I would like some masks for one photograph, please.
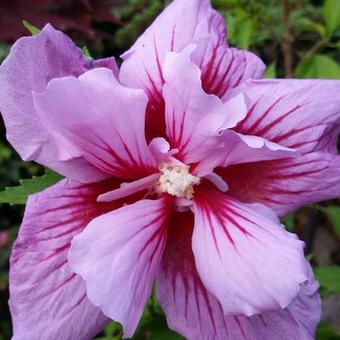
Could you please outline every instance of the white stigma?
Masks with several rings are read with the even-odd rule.
[[[179,198],[183,198],[192,199],[194,192],[193,186],[200,184],[200,178],[190,174],[189,171],[189,167],[185,166],[185,167],[182,166],[165,164],[160,167],[162,174],[156,184],[155,189],[156,193],[160,194],[165,193],[175,196]]]

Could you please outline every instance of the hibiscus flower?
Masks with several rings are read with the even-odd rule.
[[[174,0],[124,55],[120,70],[112,58],[94,61],[85,57],[66,36],[47,25],[38,36],[19,39],[0,68],[0,108],[6,125],[8,139],[24,160],[33,160],[58,172],[67,177],[54,186],[29,197],[23,222],[13,249],[10,266],[10,304],[14,329],[14,339],[91,339],[112,319],[123,324],[125,338],[133,336],[154,283],[170,328],[191,339],[312,339],[320,316],[320,301],[311,269],[303,254],[303,242],[285,230],[277,217],[310,203],[340,196],[340,163],[336,148],[340,118],[340,82],[327,80],[257,80],[263,73],[264,65],[254,54],[227,46],[223,18],[212,9],[209,0]]]

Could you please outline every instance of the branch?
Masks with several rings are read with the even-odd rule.
[[[289,13],[290,9],[289,2],[288,0],[281,0],[282,6],[283,21],[284,29],[284,33],[282,41],[282,48],[284,60],[284,66],[285,78],[289,78],[293,77],[293,58],[292,47],[293,37],[290,30]]]
[[[298,69],[303,65],[305,64],[307,60],[311,58],[316,52],[329,43],[329,39],[328,37],[324,37],[318,41],[303,55],[298,64],[296,68],[297,69]]]

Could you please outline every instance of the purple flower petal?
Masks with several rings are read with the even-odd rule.
[[[194,222],[191,213],[177,213],[171,215],[168,241],[156,283],[157,293],[159,300],[166,314],[169,327],[176,331],[189,340],[201,339],[231,340],[236,339],[259,340],[268,339],[272,340],[293,339],[310,340],[314,339],[316,326],[320,320],[321,308],[321,303],[317,292],[318,286],[313,277],[312,271],[308,263],[308,285],[303,285],[298,296],[287,308],[250,317],[238,316],[224,316],[221,304],[216,299],[203,285],[196,270],[194,257],[191,248],[192,231]]]
[[[216,12],[212,9],[209,0],[175,0],[166,8],[148,29],[144,32],[130,49],[122,55],[124,61],[121,68],[120,77],[122,83],[132,87],[136,87],[144,89],[151,99],[156,102],[160,99],[162,87],[164,83],[163,73],[162,69],[166,54],[171,51],[179,52],[185,47],[199,38],[211,34],[216,39],[220,39],[225,41],[225,26],[224,19]]]
[[[153,281],[165,246],[167,233],[167,217],[169,209],[169,200],[165,198],[157,200],[142,200],[134,204],[126,206],[97,218],[92,221],[81,234],[73,240],[69,255],[69,259],[72,269],[86,280],[87,295],[94,305],[100,307],[104,314],[123,325],[125,337],[132,337],[144,309],[145,304],[150,294]]]
[[[331,80],[300,80],[289,79],[285,80],[271,80],[249,81],[232,92],[230,96],[241,93],[248,99],[248,112],[246,117],[235,130],[240,133],[259,136],[287,147],[297,149],[302,152],[308,152],[322,150],[336,152],[336,142],[340,129],[340,82]]]
[[[196,53],[196,62],[200,67],[202,71],[202,85],[204,90],[208,93],[214,94],[221,98],[225,98],[231,90],[249,79],[256,79],[261,78],[265,69],[265,65],[263,63],[257,56],[250,52],[243,50],[239,50],[235,48],[227,47],[223,39],[218,44],[214,44],[211,40],[207,43],[202,53],[202,46],[200,46],[200,52]]]
[[[224,169],[217,169],[217,173],[228,183],[229,189],[228,194],[244,202],[259,202],[271,207],[277,214],[282,215],[295,210],[304,205],[314,203],[318,201],[335,198],[339,196],[340,188],[339,176],[340,170],[340,157],[327,152],[312,152],[292,158],[282,160],[241,164],[228,167]]]
[[[258,212],[255,207],[237,201],[220,192],[206,188],[198,188],[195,193],[194,209],[195,217],[192,246],[198,272],[202,281],[206,287],[218,300],[221,304],[225,314],[248,316],[287,307],[300,291],[301,285],[307,280],[305,261],[303,251],[303,242],[297,239],[294,234],[290,234],[276,221],[263,214],[263,208]]]
[[[113,187],[111,182],[104,182],[95,186],[77,184],[68,180],[64,180],[40,193],[29,197],[22,226],[12,252],[10,267],[10,306],[13,323],[15,340],[28,339],[90,339],[103,329],[109,320],[88,300],[84,281],[70,269],[67,259],[68,251],[73,237],[82,231],[92,218],[115,208],[119,204],[98,204],[96,200],[97,196],[109,187]]]
[[[111,71],[103,68],[98,68],[85,73],[78,78],[70,77],[55,79],[50,82],[46,91],[34,96],[35,104],[43,122],[59,142],[59,146],[64,152],[76,157],[82,157],[107,174],[127,179],[133,179],[140,178],[155,172],[156,164],[152,155],[146,143],[144,135],[145,113],[147,98],[141,90],[131,89],[121,86],[113,75]]]
[[[195,49],[195,45],[190,45],[180,53],[168,53],[165,63],[164,72],[165,83],[163,93],[165,101],[166,131],[171,147],[180,151],[175,156],[185,163],[198,163],[195,171],[202,176],[210,173],[217,166],[225,167],[232,164],[290,157],[295,156],[294,150],[289,149],[268,141],[261,137],[242,135],[230,130],[245,118],[247,109],[244,97],[240,94],[223,103],[217,96],[207,94],[202,90],[201,74],[200,70],[191,60],[192,54]]]
[[[278,161],[257,163],[232,166],[218,172],[229,185],[231,195],[244,202],[260,202],[269,206],[281,215],[294,210],[304,205],[338,197],[340,192],[339,174],[340,170],[340,158],[337,154],[337,142],[340,126],[340,82],[328,80],[272,80],[270,81],[251,81],[237,89],[231,95],[242,92],[248,100],[249,104],[247,117],[234,129],[240,133],[254,135],[290,148],[296,148],[299,153],[299,157]]]
[[[127,52],[122,55],[123,61],[120,73],[120,80],[126,85],[143,89],[147,94],[150,100],[147,115],[147,134],[151,137],[164,136],[164,102],[162,96],[162,89],[164,82],[164,62],[168,52],[179,52],[188,45],[192,43],[198,44],[199,48],[195,55],[195,63],[202,69],[203,90],[217,95],[224,96],[225,92],[250,78],[258,78],[263,74],[264,64],[254,55],[245,51],[240,51],[228,47],[226,41],[226,32],[224,19],[220,14],[211,8],[210,0],[175,0],[170,4]]]
[[[108,202],[129,196],[130,195],[142,191],[147,191],[146,194],[150,193],[152,191],[155,184],[160,176],[161,175],[157,173],[132,182],[122,183],[120,187],[111,191],[105,192],[97,197],[98,202]]]
[[[58,149],[58,141],[51,136],[40,120],[33,105],[32,92],[39,92],[44,91],[48,82],[52,79],[70,75],[78,76],[94,66],[91,61],[83,56],[81,52],[68,37],[61,32],[56,30],[50,25],[46,25],[39,35],[32,37],[25,37],[18,40],[13,46],[9,55],[0,67],[0,109],[5,122],[8,139],[24,160],[33,160],[45,165],[64,175],[83,181],[89,182],[103,179],[106,175],[81,158],[63,159]],[[107,66],[114,67],[115,62],[111,60],[108,64],[102,60]]]

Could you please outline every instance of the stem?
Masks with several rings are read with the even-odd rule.
[[[296,68],[297,69],[304,65],[306,61],[312,57],[317,51],[329,43],[329,39],[328,37],[324,37],[318,41],[303,55],[298,64]]]
[[[285,77],[288,78],[292,78],[293,76],[293,58],[292,47],[293,37],[290,30],[289,13],[290,9],[289,2],[288,0],[281,0],[282,6],[283,21],[284,29],[284,33],[282,41],[282,48],[284,60],[284,67]]]

